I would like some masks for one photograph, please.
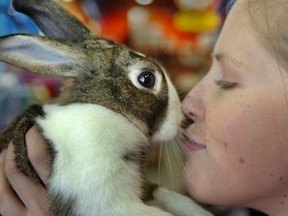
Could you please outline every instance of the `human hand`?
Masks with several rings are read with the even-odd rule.
[[[2,151],[0,155],[0,213],[4,216],[42,216],[50,215],[49,210],[50,206],[47,197],[47,188],[44,186],[37,183],[18,171],[14,161],[14,145],[10,143],[7,150]],[[37,128],[33,126],[26,135],[27,154],[32,165],[45,185],[47,185],[49,176],[51,171],[51,157],[49,148],[41,136]]]

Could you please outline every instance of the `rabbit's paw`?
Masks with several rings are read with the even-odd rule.
[[[130,205],[129,210],[129,212],[125,212],[125,216],[129,215],[146,216],[175,216],[170,213],[164,211],[158,208],[145,205],[141,203],[142,204],[136,205]],[[130,207],[133,206],[133,208]]]
[[[190,198],[188,197],[169,190],[162,188],[158,188],[154,193],[154,197],[157,205],[176,216],[212,216],[214,215],[203,208],[198,204]]]

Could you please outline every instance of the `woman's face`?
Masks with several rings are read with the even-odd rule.
[[[271,205],[280,207],[288,203],[288,107],[286,85],[286,71],[279,66],[268,50],[263,47],[253,30],[241,5],[244,1],[238,1],[229,15],[213,52],[213,63],[209,72],[188,94],[183,103],[183,110],[195,123],[188,128],[187,133],[190,140],[185,147],[187,158],[185,179],[190,194],[201,201],[214,204],[227,205],[240,205],[262,209],[267,208]]]

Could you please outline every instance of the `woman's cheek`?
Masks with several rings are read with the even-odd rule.
[[[271,126],[270,119],[276,118],[272,113],[276,110],[268,104],[267,105],[266,100],[261,100],[259,96],[257,101],[247,95],[244,97],[238,95],[238,100],[234,100],[233,102],[219,103],[207,111],[207,122],[206,129],[207,150],[210,156],[227,175],[240,173],[243,181],[255,178],[257,179],[257,173],[265,173],[270,176],[268,168],[278,165],[274,161],[270,160],[275,150],[275,143],[271,144],[271,142],[276,140],[272,132],[276,128]],[[247,176],[243,175],[244,172]]]
[[[215,160],[223,162],[223,166],[228,166],[229,168],[232,164],[237,167],[242,165],[248,162],[248,158],[250,154],[253,149],[253,145],[255,141],[251,129],[252,121],[251,123],[247,117],[249,115],[246,109],[239,106],[232,106],[230,103],[225,106],[219,106],[207,112],[206,135],[206,140],[207,150],[215,159]]]

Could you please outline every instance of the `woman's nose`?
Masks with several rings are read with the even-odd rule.
[[[191,119],[195,122],[204,120],[205,118],[205,104],[204,99],[205,94],[204,90],[201,86],[201,83],[200,83],[195,86],[195,87],[191,89],[189,93],[187,94],[182,103],[182,109],[185,114]]]

